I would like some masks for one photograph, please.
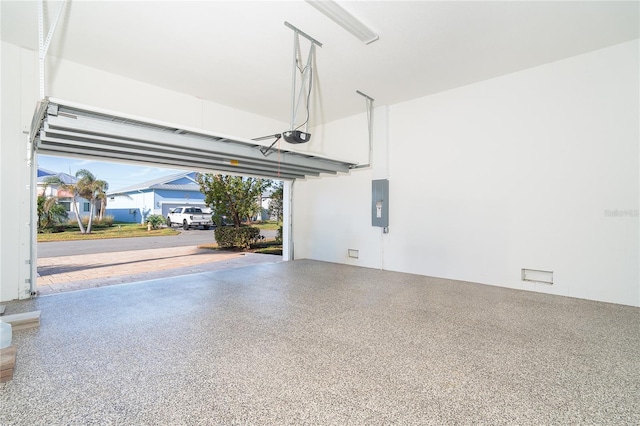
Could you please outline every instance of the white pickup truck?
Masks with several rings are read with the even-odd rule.
[[[170,211],[167,217],[167,224],[171,227],[175,224],[182,227],[186,230],[192,227],[196,227],[203,226],[206,231],[212,226],[213,226],[212,215],[208,213],[204,213],[201,208],[197,207],[184,206],[175,208]]]

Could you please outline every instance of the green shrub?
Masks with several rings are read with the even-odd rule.
[[[113,216],[102,216],[104,217],[100,220],[99,218],[95,217],[92,222],[92,228],[95,229],[103,229],[108,228],[113,226]],[[82,220],[84,225],[87,226],[88,222],[88,218],[83,218]]]
[[[101,221],[96,216],[92,221],[92,229],[100,229],[112,227],[114,222],[114,217],[110,215],[105,215]],[[61,224],[63,229],[79,229],[76,218],[70,218],[65,222]],[[86,229],[88,225],[88,217],[81,217],[81,220]]]
[[[63,205],[58,202],[56,198],[48,198],[43,195],[39,195],[37,198],[37,214],[38,218],[37,223],[38,231],[48,230],[62,223],[68,219],[68,214]]]
[[[276,242],[280,243],[281,244],[283,240],[283,227],[282,225],[278,227],[278,228],[276,236]]]
[[[102,220],[98,220],[97,223],[106,227],[110,227],[113,226],[114,221],[114,217],[110,215],[106,215],[104,216],[103,216]]]
[[[161,227],[161,225],[166,224],[166,218],[160,215],[150,215],[149,217],[148,215],[146,222],[151,224],[152,229],[157,229]]]
[[[219,247],[224,248],[237,248],[244,249],[250,247],[251,243],[257,241],[260,236],[260,229],[255,227],[243,227],[237,228],[229,226],[218,226],[214,231],[216,241]]]
[[[113,226],[114,219],[113,216],[107,215],[103,217],[101,221],[98,217],[94,217],[92,221],[92,229],[100,229],[107,228]],[[73,228],[78,229],[77,221],[74,217],[74,219],[69,219],[66,224],[69,227]],[[86,229],[87,225],[89,220],[88,216],[82,216],[81,221]]]

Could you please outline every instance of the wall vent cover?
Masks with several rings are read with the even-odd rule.
[[[552,285],[553,283],[553,271],[549,271],[523,268],[521,271],[521,277],[522,281],[534,282],[547,284]]]

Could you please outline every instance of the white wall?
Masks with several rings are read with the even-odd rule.
[[[30,198],[34,192],[29,188],[30,172],[27,162],[26,136],[38,97],[38,70],[37,53],[2,41],[1,46],[2,79],[1,86],[2,92],[0,156],[0,195],[2,200],[0,214],[4,220],[0,221],[0,301],[28,297],[30,272],[29,264],[31,244],[29,229]],[[252,138],[274,133],[287,127],[287,123],[270,119],[230,108],[207,101],[67,61],[63,61],[52,57],[47,60],[46,95],[72,102],[166,122],[247,138]]]
[[[308,258],[375,268],[382,268],[384,259],[382,255],[384,241],[381,228],[371,227],[371,180],[387,178],[388,157],[387,152],[387,108],[383,106],[375,109],[374,113],[373,144],[373,158],[369,158],[368,128],[366,115],[362,114],[312,129],[312,139],[306,146],[309,151],[327,154],[335,158],[340,158],[362,165],[367,165],[371,162],[372,166],[352,171],[346,176],[327,176],[295,182],[293,193],[294,258]],[[348,249],[358,250],[358,259],[348,256]]]
[[[371,172],[353,172],[350,176],[296,182],[294,201],[295,256],[401,271],[630,305],[640,306],[639,241],[639,83],[639,40],[389,107],[388,128],[388,176],[390,180],[390,234],[384,235],[370,225],[370,179],[382,177],[375,162]],[[521,267],[554,271],[554,285],[526,283],[520,280]],[[347,248],[360,249],[360,260],[346,259]],[[335,146],[349,142],[336,136],[333,142]],[[324,132],[331,132],[331,123]]]
[[[0,195],[2,202],[0,209],[0,278],[0,300],[5,300],[29,297],[30,287],[30,267],[29,263],[31,246],[29,227],[31,191],[30,186],[30,170],[27,166],[27,137],[23,132],[28,130],[30,122],[29,116],[35,106],[34,100],[37,95],[37,78],[29,60],[31,55],[24,55],[20,48],[3,42],[0,50],[1,58],[1,99],[0,168]],[[30,78],[35,78],[35,84],[29,84]]]
[[[46,75],[48,83],[46,94],[51,97],[123,113],[215,132],[250,139],[275,133],[289,124],[239,110],[198,98],[113,74],[72,62],[51,58],[48,63],[50,72]]]

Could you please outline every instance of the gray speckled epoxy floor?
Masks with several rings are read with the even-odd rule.
[[[8,304],[7,312],[42,309],[41,328],[14,333],[18,354],[14,380],[0,385],[0,425],[83,425],[318,424],[322,425],[425,424],[640,424],[640,309],[480,285],[310,261],[299,261],[248,267],[42,297],[32,301]]]

